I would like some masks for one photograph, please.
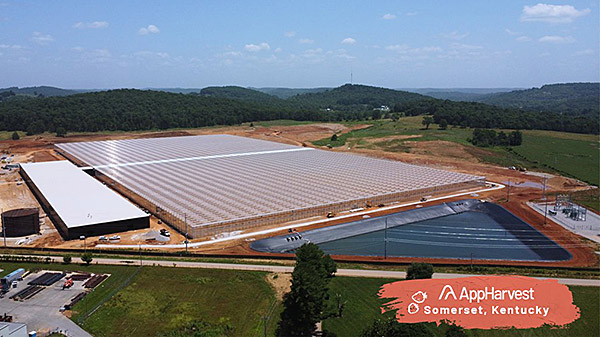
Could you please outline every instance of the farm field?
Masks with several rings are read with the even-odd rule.
[[[334,277],[330,283],[330,302],[334,304],[335,294],[340,294],[346,302],[342,318],[329,318],[323,322],[323,328],[340,336],[359,336],[363,329],[379,317],[388,317],[389,312],[382,316],[378,307],[387,301],[378,299],[377,294],[383,284],[395,281],[395,280],[364,278]],[[597,300],[599,295],[600,289],[595,287],[577,287],[569,287],[573,293],[574,302],[581,310],[581,317],[565,329],[556,329],[545,327],[533,329],[489,330],[466,330],[468,336],[475,337],[509,337],[513,336],[546,337],[588,336],[590,331],[596,331],[600,323],[600,304]],[[437,327],[435,323],[427,324],[429,329],[437,336],[443,337],[445,333],[445,327]]]
[[[144,267],[128,286],[122,289],[84,323],[83,327],[95,336],[108,336],[137,335],[152,336],[157,333],[176,329],[192,321],[202,321],[229,327],[233,335],[246,336],[261,336],[263,331],[262,316],[266,315],[279,305],[275,299],[274,293],[265,280],[265,273],[176,268]],[[268,329],[272,336],[276,325],[278,310],[273,312]]]
[[[233,336],[262,336],[264,326],[261,317],[270,314],[267,332],[273,336],[279,316],[280,304],[276,299],[274,291],[265,280],[266,273],[256,272],[158,267],[143,267],[139,272],[136,266],[127,267],[96,265],[84,266],[76,264],[65,265],[61,264],[9,263],[1,262],[0,268],[4,270],[0,277],[20,267],[28,269],[75,270],[112,274],[107,280],[75,306],[72,319],[79,324],[83,320],[82,327],[95,336],[152,336],[174,330],[193,321],[200,321],[227,328]],[[84,313],[92,311],[102,301],[107,301],[87,319],[83,319]]]
[[[525,167],[570,176],[591,184],[598,186],[600,177],[600,170],[598,166],[600,141],[598,136],[549,131],[531,130],[523,130],[523,144],[512,148],[502,147],[479,148],[470,144],[468,140],[472,135],[473,129],[465,128],[449,128],[441,131],[436,124],[431,124],[427,130],[421,123],[423,116],[401,117],[397,122],[385,120],[371,122],[371,127],[352,131],[339,135],[337,140],[333,141],[329,138],[320,139],[312,143],[318,146],[327,146],[337,147],[344,146],[349,148],[379,150],[390,152],[399,152],[429,154],[420,143],[425,142],[450,142],[460,144],[466,152],[475,157],[480,161],[491,163],[502,166],[520,165]]]

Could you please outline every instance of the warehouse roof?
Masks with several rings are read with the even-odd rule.
[[[183,219],[185,215],[192,227],[304,209],[330,204],[389,194],[416,191],[481,180],[481,177],[362,156],[288,145],[249,138],[226,135],[195,136],[56,144],[58,149],[75,157],[178,218]]]
[[[54,161],[48,162],[21,164],[21,168],[56,212],[68,228],[118,221],[135,218],[148,217],[146,213],[139,209],[126,199],[114,191],[110,189],[68,161]]]

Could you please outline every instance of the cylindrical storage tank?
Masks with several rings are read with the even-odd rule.
[[[36,234],[40,231],[39,216],[39,210],[36,208],[24,208],[20,209],[16,209],[5,212],[1,214],[2,223],[2,227],[6,232],[6,237],[18,237]]]

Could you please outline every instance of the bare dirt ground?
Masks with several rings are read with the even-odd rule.
[[[265,276],[265,279],[275,291],[276,298],[280,301],[282,301],[284,295],[290,291],[292,274],[287,273],[270,273]]]
[[[511,181],[510,202],[506,202],[507,189],[488,193],[479,197],[499,203],[567,248],[575,257],[570,261],[543,265],[571,266],[596,265],[598,260],[593,251],[594,247],[584,240],[550,221],[548,225],[543,225],[543,217],[526,207],[525,202],[542,198],[541,184],[545,175],[511,170],[478,161],[473,151],[480,151],[454,143],[442,141],[430,141],[414,142],[410,141],[410,151],[389,152],[375,147],[371,149],[359,148],[348,149],[344,147],[331,150],[381,158],[483,176],[489,181],[501,183]],[[88,141],[214,134],[230,134],[285,143],[295,145],[314,146],[309,142],[366,127],[366,125],[357,125],[350,128],[341,124],[327,123],[291,126],[255,127],[239,126],[156,132],[148,132],[76,134],[61,138],[48,136],[36,137],[25,137],[17,141],[8,140],[0,142],[0,152],[8,151],[15,154],[16,162],[58,160],[63,159],[52,150],[54,143]],[[8,208],[15,207],[33,206],[38,204],[25,185],[17,186],[11,174],[0,177],[0,206]],[[547,186],[548,192],[570,192],[589,189],[588,185],[575,179],[549,175]],[[195,251],[219,254],[237,254],[262,256],[248,249],[248,241],[234,241]],[[35,246],[75,248],[83,245],[78,241],[64,242],[56,232],[35,241]],[[122,239],[120,243],[139,244],[141,235],[149,229],[120,233]],[[169,243],[181,243],[183,236],[171,229],[172,236]],[[154,218],[150,229],[168,228],[165,224],[159,225]],[[390,141],[400,138],[396,137],[386,137],[371,142]],[[463,261],[450,261],[442,259],[444,263],[471,263]],[[361,260],[355,257],[338,257],[342,259]],[[97,242],[97,238],[90,238],[88,244]],[[398,259],[398,262],[407,262],[412,259]],[[405,140],[412,136],[398,136]],[[507,262],[507,264],[522,264],[518,262]],[[335,219],[328,224],[335,224]]]

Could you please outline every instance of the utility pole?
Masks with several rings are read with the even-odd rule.
[[[184,218],[186,229],[185,238],[186,254],[188,253],[188,227],[187,218],[187,214],[184,214]]]
[[[264,327],[263,332],[264,330],[264,337],[267,337],[267,324],[269,317],[266,315],[261,317],[264,323],[263,325]]]
[[[545,206],[544,219],[544,225],[546,225],[547,224],[547,220],[548,206],[546,194],[546,187],[547,177],[544,177],[543,180],[543,201]]]
[[[471,260],[471,266],[470,267],[472,272],[473,268],[473,253],[470,254]]]
[[[140,267],[142,267],[142,257],[141,244],[138,240],[139,251]]]
[[[3,209],[0,209],[1,218],[2,224],[2,229],[4,242],[4,246],[6,249],[7,245],[6,236],[6,232],[4,218],[4,214]]]
[[[507,202],[509,202],[510,192],[511,181],[509,179],[507,189]]]
[[[384,259],[387,259],[387,240],[388,242],[387,233],[388,222],[388,218],[386,215],[385,220],[384,238]]]

